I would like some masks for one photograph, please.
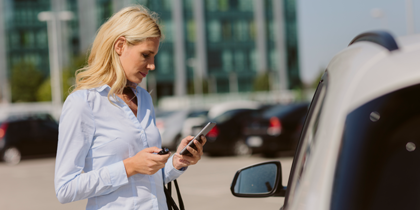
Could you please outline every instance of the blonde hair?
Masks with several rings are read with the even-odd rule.
[[[157,17],[156,13],[152,12],[145,8],[139,5],[124,8],[114,15],[100,27],[92,46],[88,60],[88,65],[76,71],[76,83],[73,92],[78,90],[98,87],[106,84],[111,85],[111,89],[108,94],[108,100],[111,96],[115,97],[115,94],[121,94],[123,89],[126,85],[127,79],[122,66],[118,55],[114,48],[115,44],[120,37],[125,37],[127,45],[135,45],[143,41],[148,38],[162,37],[161,29],[157,21]]]

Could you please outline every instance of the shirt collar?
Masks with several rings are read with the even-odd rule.
[[[105,84],[101,86],[95,88],[98,92],[102,92],[103,91],[107,88],[111,89],[109,88],[111,88],[109,85]],[[127,85],[125,86],[130,87],[136,90],[137,88],[138,87],[139,87],[137,83],[132,83],[134,82],[127,81]]]
[[[110,86],[106,84],[103,85],[95,88],[98,92],[102,92],[103,91],[107,88],[111,89],[110,88]]]

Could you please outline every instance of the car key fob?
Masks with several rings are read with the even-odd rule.
[[[161,151],[158,153],[156,154],[161,155],[168,154],[169,153],[169,149],[164,147],[163,147]]]

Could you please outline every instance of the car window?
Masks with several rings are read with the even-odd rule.
[[[291,110],[295,109],[295,106],[291,105],[277,105],[279,106],[274,106],[271,108],[266,110],[263,114],[263,118],[268,119],[274,116],[278,116],[283,114],[284,113],[290,112]]]
[[[207,117],[208,111],[191,111],[193,112],[189,113],[187,117],[189,118],[198,117]]]
[[[156,114],[156,118],[164,118],[169,116],[175,113],[175,111],[158,111]]]
[[[228,120],[229,120],[238,113],[243,113],[241,112],[249,111],[249,109],[237,109],[233,110],[230,110],[220,115],[212,120],[210,120],[218,124],[225,122]]]
[[[355,109],[347,115],[341,143],[341,148],[337,163],[333,187],[331,207],[332,210],[368,209],[374,210],[393,209],[420,209],[420,203],[418,199],[420,194],[420,127],[420,85],[415,85],[389,93],[370,101]]]
[[[298,147],[293,162],[290,176],[287,188],[286,197],[285,201],[284,206],[286,206],[288,202],[291,202],[295,196],[296,190],[299,186],[300,179],[306,167],[306,163],[307,163],[311,156],[312,149],[315,143],[315,137],[317,130],[323,103],[325,99],[327,89],[328,75],[326,70],[323,76],[319,83],[308,112],[302,132]]]

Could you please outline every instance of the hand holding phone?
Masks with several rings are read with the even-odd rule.
[[[192,147],[193,149],[197,150],[197,148],[194,143],[194,140],[196,140],[202,143],[201,136],[204,136],[217,124],[213,122],[209,122],[192,140],[184,147],[180,153],[180,155],[192,155],[187,149],[188,146]]]

